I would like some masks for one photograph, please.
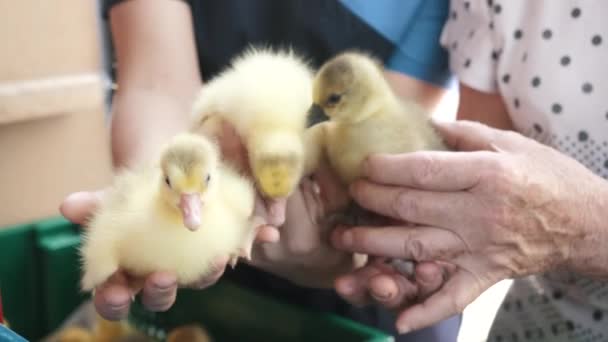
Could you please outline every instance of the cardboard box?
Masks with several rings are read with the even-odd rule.
[[[96,3],[92,0],[0,0],[0,40],[2,44],[0,51],[0,227],[57,215],[60,202],[69,192],[101,188],[109,183],[112,171],[108,128],[104,121],[103,83]]]

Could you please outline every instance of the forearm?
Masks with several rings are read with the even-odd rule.
[[[514,127],[509,115],[508,111],[500,94],[496,93],[485,93],[469,87],[461,83],[459,89],[459,103],[457,113],[457,120],[465,120],[476,121],[498,129],[513,130]]]
[[[131,165],[148,157],[169,137],[187,128],[192,102],[202,83],[199,69],[189,5],[183,1],[161,0],[154,1],[140,0],[132,0],[115,5],[110,12],[110,23],[117,62],[117,80],[118,88],[113,100],[112,147],[115,166],[119,167]]]
[[[188,129],[191,99],[193,95],[180,98],[144,89],[131,89],[123,92],[119,92],[114,96],[112,114],[112,148],[113,160],[115,167],[121,167],[130,166],[151,157],[168,138],[182,131]]]
[[[398,72],[387,70],[384,75],[395,92],[400,98],[413,100],[423,107],[429,112],[433,112],[447,91],[443,88],[414,78],[412,77]]]

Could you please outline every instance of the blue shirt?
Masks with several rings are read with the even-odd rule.
[[[387,68],[394,70],[437,85],[445,86],[450,77],[448,72],[447,51],[437,46],[442,29],[448,15],[450,1],[438,0],[341,0],[344,6],[394,45],[394,51],[385,62]]]

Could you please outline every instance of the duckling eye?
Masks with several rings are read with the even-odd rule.
[[[207,174],[205,181],[207,184],[210,182],[211,176],[210,174]]]
[[[171,183],[169,178],[167,175],[164,180],[167,186],[170,187],[171,187]]]
[[[341,100],[342,96],[341,94],[332,94],[327,98],[326,103],[326,105],[329,106],[334,106],[338,104]]]

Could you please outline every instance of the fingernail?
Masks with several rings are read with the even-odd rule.
[[[156,279],[153,285],[155,290],[162,291],[166,291],[170,289],[174,286],[175,281],[170,277],[158,277],[160,278]]]
[[[400,335],[401,334],[405,334],[410,332],[412,330],[406,325],[399,325],[398,324],[397,329]]]
[[[110,311],[115,312],[119,312],[123,310],[131,304],[128,302],[121,302],[123,303],[113,302],[107,299],[106,304],[107,302],[107,307]]]
[[[74,201],[81,201],[90,198],[90,194],[91,193],[82,191],[80,192],[75,192],[68,195],[65,199],[65,201],[71,202]]]
[[[386,301],[392,298],[393,296],[393,294],[389,291],[382,293],[377,292],[375,291],[371,291],[371,294],[376,300],[381,301]]]
[[[341,241],[343,246],[346,247],[351,247],[353,244],[353,233],[350,231],[345,231],[342,235]]]

